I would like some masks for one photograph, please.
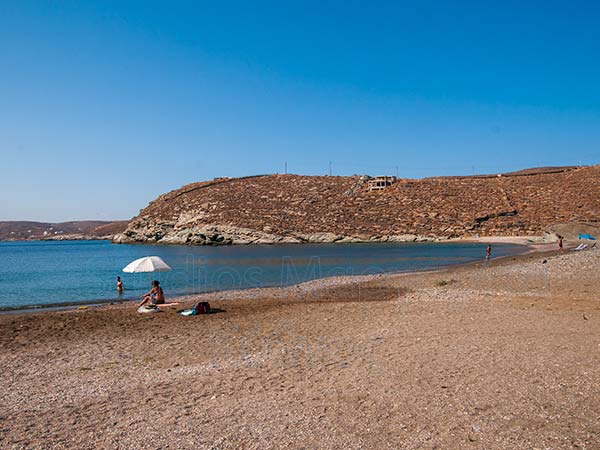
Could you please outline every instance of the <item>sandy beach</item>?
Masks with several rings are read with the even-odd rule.
[[[138,315],[133,304],[63,311],[0,315],[0,447],[5,448],[402,448],[585,448],[600,448],[600,250],[535,253],[432,272],[318,280],[298,286],[217,293],[194,298],[182,298],[183,307],[205,298],[217,312],[205,316],[181,317],[174,308],[159,314]]]

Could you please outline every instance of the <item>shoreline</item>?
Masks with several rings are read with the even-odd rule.
[[[405,235],[391,235],[389,236],[371,236],[363,238],[352,236],[344,236],[336,240],[294,240],[286,241],[286,236],[282,236],[277,240],[266,242],[259,241],[255,242],[238,242],[226,243],[216,242],[209,245],[216,246],[247,246],[263,245],[274,246],[296,244],[300,245],[313,244],[369,244],[378,243],[382,244],[389,243],[435,243],[474,242],[479,243],[486,242],[528,245],[538,243],[547,243],[541,235],[524,236],[482,236],[478,237],[472,236],[465,237],[427,236],[415,235],[409,238]],[[201,247],[208,244],[191,244],[155,241],[115,241],[115,236],[87,236],[58,237],[27,239],[0,239],[0,243],[54,242],[102,241],[106,241],[116,245],[133,245],[150,246],[163,245],[168,246]],[[316,234],[320,236],[329,234],[322,232]]]
[[[278,290],[286,292],[290,289],[301,289],[316,283],[321,285],[341,283],[349,284],[367,281],[377,278],[391,276],[398,276],[416,274],[429,274],[453,269],[466,268],[482,263],[493,264],[511,258],[516,258],[536,253],[553,253],[550,247],[554,248],[554,244],[542,243],[541,239],[533,242],[527,237],[491,237],[485,238],[448,241],[450,243],[492,243],[520,245],[528,248],[519,253],[497,257],[492,257],[488,262],[484,259],[452,264],[440,267],[426,269],[384,272],[380,274],[366,275],[343,275],[327,276],[285,286],[278,285],[217,290],[205,292],[185,294],[169,297],[169,301],[178,302],[182,304],[191,302],[193,297],[197,303],[198,299],[239,296],[245,297],[249,294],[259,296],[263,293]],[[54,312],[86,309],[91,308],[98,309],[111,307],[116,308],[123,308],[133,306],[140,300],[137,298],[119,299],[120,298],[74,301],[70,302],[57,302],[45,305],[28,305],[0,308],[0,315],[40,314]]]
[[[137,314],[137,308],[121,305],[33,314],[0,315],[0,399],[3,405],[0,439],[8,448],[66,447],[137,448],[393,448],[596,448],[600,427],[595,418],[600,416],[600,303],[600,250],[577,252],[536,252],[429,271],[321,279],[289,287],[217,292],[200,296],[211,304],[214,314],[184,317],[176,311],[201,298],[181,298],[182,304],[158,314]]]

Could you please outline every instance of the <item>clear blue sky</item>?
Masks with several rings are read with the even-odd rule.
[[[600,3],[567,1],[431,2],[322,1],[316,2],[201,2],[53,1],[1,0],[0,5],[0,148],[3,171],[0,180],[0,220],[127,219],[159,194],[190,182],[218,177],[283,172],[286,160],[290,173],[325,174],[331,160],[334,174],[396,174],[405,177],[506,171],[536,165],[591,164],[600,162]]]

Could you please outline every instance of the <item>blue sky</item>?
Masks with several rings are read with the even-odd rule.
[[[285,161],[291,173],[326,174],[331,160],[334,175],[397,173],[402,177],[499,172],[540,165],[599,164],[600,158],[600,2],[539,1],[465,2],[389,2],[321,1],[235,2],[17,1],[1,0],[0,7],[0,147],[3,171],[0,180],[0,220],[128,219],[158,195],[190,182],[218,177],[283,172]]]

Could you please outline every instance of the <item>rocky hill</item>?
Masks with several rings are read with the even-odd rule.
[[[50,223],[26,221],[0,221],[0,240],[5,241],[36,240],[70,240],[93,239],[111,239],[116,235],[123,232],[126,228],[128,223],[127,221],[108,222],[106,221],[77,221],[57,223]]]
[[[367,176],[342,177],[324,176],[270,175],[194,183],[160,196],[131,221],[125,232],[115,237],[115,242],[169,243],[176,244],[233,244],[292,242],[409,241],[442,239],[478,235],[540,235],[554,225],[569,222],[585,222],[595,227],[600,224],[600,165],[580,168],[544,168],[497,175],[462,177],[436,177],[417,180],[401,179],[381,190],[370,190]]]

